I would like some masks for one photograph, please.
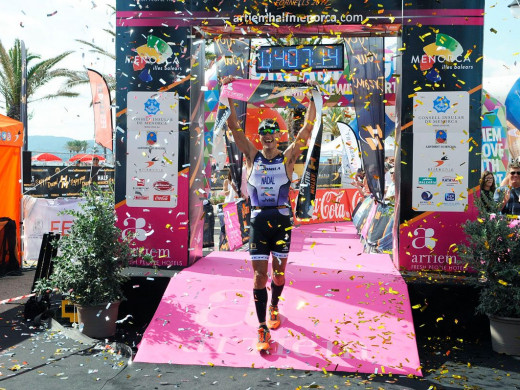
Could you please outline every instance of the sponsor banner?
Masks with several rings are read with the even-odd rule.
[[[242,236],[238,214],[237,204],[233,202],[231,203],[223,204],[222,209],[224,218],[226,237],[230,252],[231,251],[235,250],[243,245],[242,240]]]
[[[106,81],[101,74],[94,70],[88,68],[87,72],[90,82],[92,97],[92,104],[94,112],[95,136],[95,142],[100,145],[110,150],[113,150],[113,142],[112,137],[113,133],[111,109],[111,100],[110,93]]]
[[[54,200],[44,199],[40,199],[30,196],[23,196],[23,207],[24,235],[22,236],[23,244],[23,255],[24,261],[38,261],[43,235],[49,232],[56,233],[61,235],[66,234],[73,224],[75,217],[64,213],[68,210],[79,210],[79,206],[83,199],[79,198],[62,198]]]
[[[454,92],[442,91],[444,92],[428,92],[418,93],[414,98],[414,110],[413,167],[412,208],[417,211],[445,211],[449,212],[464,211],[467,204],[468,172],[468,163],[469,95],[466,91]]]
[[[494,173],[496,183],[501,183],[505,177],[510,156],[510,150],[508,149],[509,131],[507,131],[506,107],[484,90],[482,96],[482,161],[481,170]],[[513,145],[509,143],[509,148]]]
[[[352,220],[352,211],[360,200],[360,195],[356,189],[346,189],[317,189],[316,193],[315,204],[311,218],[300,219],[296,217],[294,223],[301,225],[328,222],[339,222]],[[291,204],[294,210],[297,191],[290,191]]]
[[[178,190],[178,166],[177,149],[179,140],[178,121],[179,117],[178,108],[178,96],[172,92],[165,92],[160,94],[148,92],[128,92],[128,107],[129,113],[127,123],[128,128],[126,185],[127,203],[129,207],[153,207],[164,208],[177,206]]]
[[[180,196],[177,201],[177,206],[176,210],[153,207],[148,208],[136,207],[130,207],[128,203],[122,202],[116,205],[118,216],[117,226],[122,230],[122,236],[125,237],[129,234],[134,234],[136,246],[144,248],[145,252],[152,255],[158,266],[188,266],[188,250],[189,218],[188,213],[183,210],[188,210],[188,196]],[[182,193],[187,192],[188,184],[187,169],[179,174],[179,189]],[[134,266],[151,267],[148,263],[141,260],[136,260]]]
[[[384,179],[385,175],[384,168],[384,87],[385,83],[384,72],[384,55],[384,39],[379,37],[357,37],[355,38],[345,38],[347,52],[350,69],[355,70],[352,74],[351,80],[354,96],[354,101],[363,164],[366,174],[368,185],[372,194],[378,201],[382,202],[384,197]]]
[[[328,164],[320,163],[318,174],[318,179],[317,188],[342,188],[342,173],[340,164]]]
[[[251,2],[239,2],[215,0],[207,0],[202,3],[196,2],[173,2],[169,0],[135,0],[127,1],[117,0],[117,25],[135,25],[143,18],[164,18],[159,20],[163,23],[187,24],[222,25],[226,22],[235,25],[273,25],[279,29],[279,25],[317,25],[332,24],[337,26],[342,24],[359,25],[364,24],[365,19],[369,18],[371,24],[384,24],[397,23],[396,16],[401,14],[401,2],[397,0],[366,0],[360,3],[356,2],[309,0],[276,0],[263,3],[261,7],[251,6]],[[168,19],[175,15],[174,21]]]
[[[466,212],[454,213],[443,213],[441,218],[438,212],[425,213],[399,226],[399,267],[409,271],[437,270],[448,272],[467,271],[466,266],[459,257],[457,245],[465,242],[465,235],[461,227],[468,219],[475,219],[478,215],[478,211],[472,205]],[[469,204],[473,205],[475,191],[471,191],[470,195]]]
[[[80,197],[83,187],[87,186],[94,182],[103,189],[108,189],[114,182],[114,168],[108,168],[92,169],[98,167],[76,166],[32,166],[31,171],[31,183],[24,183],[24,195],[29,195],[36,198],[41,198],[52,199],[64,197]]]

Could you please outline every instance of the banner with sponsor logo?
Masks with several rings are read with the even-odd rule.
[[[106,81],[102,75],[93,69],[87,69],[87,73],[89,78],[92,96],[92,104],[94,112],[95,136],[95,142],[100,145],[110,150],[113,150],[113,132],[111,106],[111,100],[110,93]]]
[[[399,222],[398,231],[398,267],[409,270],[465,271],[464,265],[460,263],[455,247],[464,240],[462,225],[467,219],[475,216],[473,204],[473,190],[479,183],[481,165],[482,109],[481,105],[484,7],[484,1],[474,0],[470,8],[461,3],[457,6],[430,10],[408,11],[417,14],[404,22],[401,47],[406,47],[399,59],[402,91],[400,95],[402,103],[398,116],[398,142],[401,148],[398,178],[402,178],[397,194]],[[429,0],[428,7],[435,2]]]
[[[39,256],[43,235],[49,232],[58,233],[61,235],[66,234],[73,224],[75,217],[64,213],[68,210],[79,210],[79,206],[83,199],[79,198],[62,198],[53,200],[45,199],[40,199],[30,196],[24,196],[22,204],[23,210],[24,229],[23,242],[24,252],[23,250],[24,261],[37,261]]]
[[[175,157],[179,140],[178,121],[178,96],[172,92],[165,92],[160,94],[148,92],[128,92],[128,110],[132,113],[127,123],[128,128],[126,189],[127,197],[127,206],[132,207],[176,207],[178,195],[178,159]]]
[[[354,96],[354,103],[359,134],[361,154],[369,188],[374,197],[379,201],[383,201],[385,184],[384,179],[385,174],[384,169],[384,107],[383,102],[384,98],[385,74],[383,57],[384,49],[384,39],[379,37],[357,37],[355,38],[345,38],[346,46],[351,74],[351,80]]]
[[[226,250],[233,250],[249,242],[250,208],[249,200],[240,199],[239,201],[226,204],[218,204],[218,211],[221,228],[219,243],[219,250],[225,251]],[[232,224],[230,226],[233,244],[230,243],[228,236],[228,224]],[[236,230],[237,225],[240,231],[240,236],[241,242],[238,246],[238,238]],[[238,226],[235,222],[234,217],[236,213],[238,220]],[[229,213],[230,220],[225,217],[225,212]],[[230,249],[232,245],[234,249]]]
[[[468,173],[468,155],[469,147],[468,143],[469,123],[469,94],[465,91],[444,91],[442,92],[427,92],[417,93],[414,97],[414,107],[413,178],[412,207],[418,211],[464,211],[467,205]]]
[[[355,206],[361,199],[357,189],[344,189],[317,189],[316,193],[315,204],[311,218],[302,219],[297,217],[295,219],[295,224],[300,225],[328,222],[340,222],[352,220],[352,212]],[[296,201],[297,191],[290,191],[291,204],[294,210]]]
[[[200,252],[191,248],[190,233],[203,244],[202,230],[198,228],[204,221],[198,214],[191,214],[194,226],[189,227],[191,196],[199,198],[195,193],[201,186],[201,180],[193,181],[194,188],[190,192],[190,152],[192,156],[193,169],[201,172],[197,153],[190,142],[202,144],[200,139],[189,134],[201,134],[200,128],[199,111],[190,107],[192,100],[196,106],[201,99],[191,93],[189,80],[197,75],[198,69],[190,72],[192,58],[198,58],[192,50],[195,43],[187,36],[191,34],[191,29],[180,26],[172,28],[166,24],[153,25],[153,21],[137,18],[117,18],[116,45],[118,49],[116,78],[117,84],[116,143],[116,211],[118,215],[118,226],[124,234],[136,234],[137,244],[154,257],[158,266],[189,266],[190,254]],[[135,265],[149,267],[147,263],[138,260]],[[203,209],[201,203],[197,209],[202,216]],[[160,3],[154,1],[150,10]]]
[[[83,166],[33,166],[31,170],[31,183],[24,183],[24,195],[29,195],[36,198],[42,198],[53,199],[61,197],[80,197],[83,187],[87,186],[94,182],[103,189],[107,189],[114,184],[114,168],[102,167],[93,171],[93,167]]]
[[[234,202],[230,203],[223,204],[222,209],[224,219],[226,236],[229,250],[232,251],[242,246],[242,237],[238,214],[237,206]]]
[[[506,107],[483,89],[482,98],[482,160],[481,171],[486,170],[493,173],[496,182],[500,184],[506,175],[510,152],[508,146],[508,136],[506,114]]]

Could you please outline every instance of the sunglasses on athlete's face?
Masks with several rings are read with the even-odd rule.
[[[520,175],[520,171],[511,171],[509,172],[512,176],[516,175]]]
[[[275,127],[271,128],[263,128],[258,130],[259,135],[275,134],[275,133],[279,132],[279,129]]]

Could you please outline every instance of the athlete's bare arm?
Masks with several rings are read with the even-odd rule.
[[[247,137],[244,130],[240,127],[237,115],[234,101],[231,99],[229,99],[230,109],[230,115],[227,122],[228,127],[232,133],[235,143],[240,151],[246,156],[247,164],[249,168],[250,164],[254,159],[258,150],[255,146]],[[222,85],[228,84],[230,82],[234,80],[234,78],[230,76],[227,76],[222,79]]]

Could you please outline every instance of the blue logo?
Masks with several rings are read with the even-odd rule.
[[[455,201],[455,194],[450,192],[451,193],[445,193],[445,201]]]
[[[442,96],[438,96],[433,102],[433,108],[439,113],[443,113],[445,112],[451,107],[450,100],[448,100],[446,96],[440,97]]]
[[[422,191],[421,198],[425,201],[429,201],[433,198],[433,194],[429,191],[424,191],[423,193]]]
[[[160,104],[157,100],[153,99],[148,99],[145,103],[145,111],[150,115],[155,115],[160,109]]]

